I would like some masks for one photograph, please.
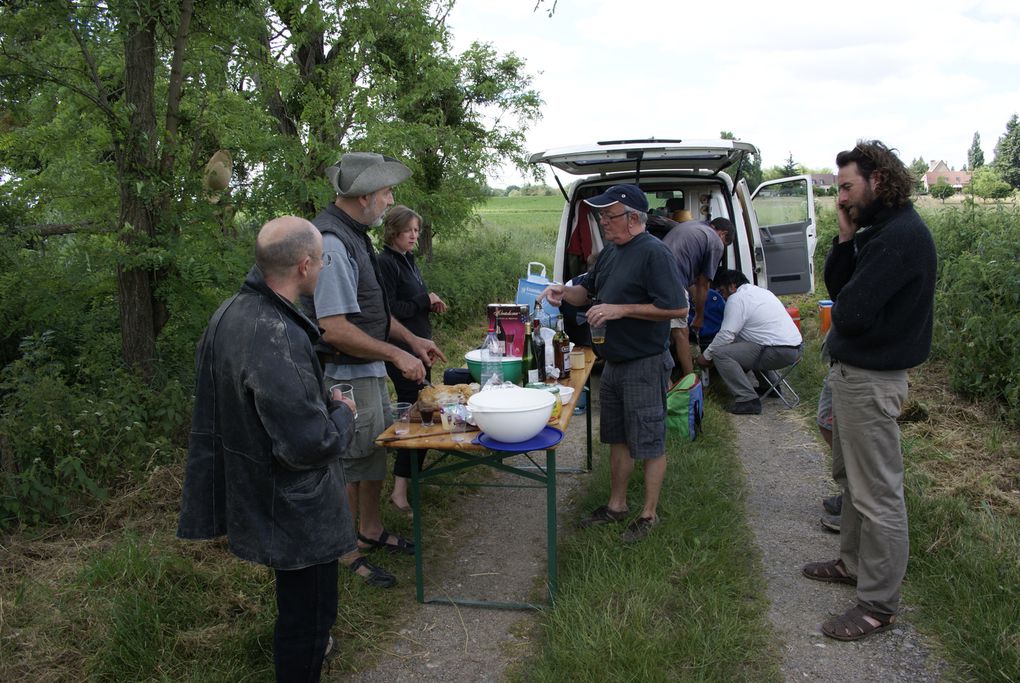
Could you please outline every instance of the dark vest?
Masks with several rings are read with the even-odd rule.
[[[347,320],[371,337],[381,341],[388,341],[390,314],[387,298],[383,287],[376,254],[367,233],[368,227],[356,221],[333,204],[326,207],[312,222],[322,233],[335,236],[344,244],[350,257],[355,261],[358,269],[357,299],[361,312],[346,315]],[[333,363],[343,365],[374,362],[342,352],[320,340],[316,345],[316,350],[322,363]],[[313,297],[302,297],[302,305],[312,320],[318,319],[315,313]]]

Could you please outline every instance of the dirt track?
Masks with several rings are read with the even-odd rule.
[[[822,620],[851,606],[854,594],[850,586],[813,582],[800,577],[800,566],[806,562],[837,557],[838,537],[822,530],[818,522],[821,513],[820,498],[830,492],[823,443],[815,437],[814,429],[770,399],[762,416],[733,417],[747,483],[747,510],[768,584],[769,614],[781,649],[783,677],[787,681],[943,681],[945,666],[910,624],[910,607],[906,606],[895,629],[856,643],[840,643],[824,637],[818,629]],[[344,679],[369,682],[435,681],[501,681],[508,666],[532,651],[527,637],[532,613],[426,604],[417,607],[389,646],[378,667]],[[470,540],[471,553],[446,563],[427,557],[427,593],[512,600],[534,600],[544,572],[544,514],[517,515],[520,509],[544,510],[544,489],[482,489],[470,498],[456,536]],[[578,466],[583,462],[584,418],[575,418],[558,456],[560,466]],[[560,528],[576,515],[567,502],[584,475],[563,474],[557,480]]]

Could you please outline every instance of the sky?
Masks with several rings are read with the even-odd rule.
[[[986,163],[993,161],[995,144],[1013,113],[1020,113],[1020,0],[876,0],[797,2],[654,0],[560,0],[552,18],[532,0],[458,0],[448,18],[456,53],[475,41],[491,43],[499,53],[513,52],[523,59],[544,102],[540,119],[527,131],[527,152],[612,139],[643,138],[717,139],[723,129],[760,148],[763,168],[784,164],[789,156],[810,169],[833,168],[836,152],[852,147],[858,138],[876,138],[899,150],[902,159],[944,160],[958,170],[965,164],[975,131],[979,133]],[[511,166],[489,181],[496,187],[522,183],[522,177]],[[555,184],[548,171],[544,181]]]

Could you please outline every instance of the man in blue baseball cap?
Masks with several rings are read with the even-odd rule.
[[[583,200],[594,209],[607,243],[590,271],[574,285],[550,285],[537,297],[558,306],[564,301],[579,307],[592,303],[587,315],[590,326],[606,326],[605,341],[597,347],[606,362],[600,385],[600,440],[610,445],[611,489],[608,501],[581,520],[582,527],[621,522],[629,517],[626,491],[635,460],[643,461],[644,481],[644,502],[640,515],[630,523],[620,537],[629,544],[643,539],[658,521],[657,504],[666,468],[665,451],[666,392],[674,363],[669,350],[669,319],[687,316],[687,300],[675,258],[661,242],[645,230],[648,206],[646,194],[636,185],[626,184],[611,186],[603,194]]]

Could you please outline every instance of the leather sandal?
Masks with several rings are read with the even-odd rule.
[[[895,615],[882,615],[867,611],[857,605],[843,614],[825,621],[821,626],[822,633],[828,637],[842,641],[851,641],[858,640],[872,634],[890,629],[895,625]],[[871,623],[868,618],[880,623],[877,627]]]
[[[849,574],[847,569],[841,559],[830,561],[810,563],[802,567],[802,573],[805,577],[813,580],[825,582],[842,583],[854,586],[857,586],[857,578]]]
[[[372,549],[382,549],[392,553],[412,555],[416,552],[414,543],[395,534],[391,534],[384,529],[378,539],[371,539],[359,533],[357,537],[363,543],[364,543]],[[395,539],[395,543],[388,543],[389,538]]]
[[[613,511],[605,505],[596,508],[588,515],[579,520],[578,525],[580,528],[584,528],[597,525],[622,522],[628,517],[629,513],[627,510],[621,511]]]
[[[375,587],[386,588],[391,587],[396,584],[396,579],[393,575],[381,568],[370,563],[366,557],[362,554],[349,565],[344,565],[349,571],[365,581],[369,585]],[[363,576],[356,571],[363,567],[368,570],[369,574]]]

